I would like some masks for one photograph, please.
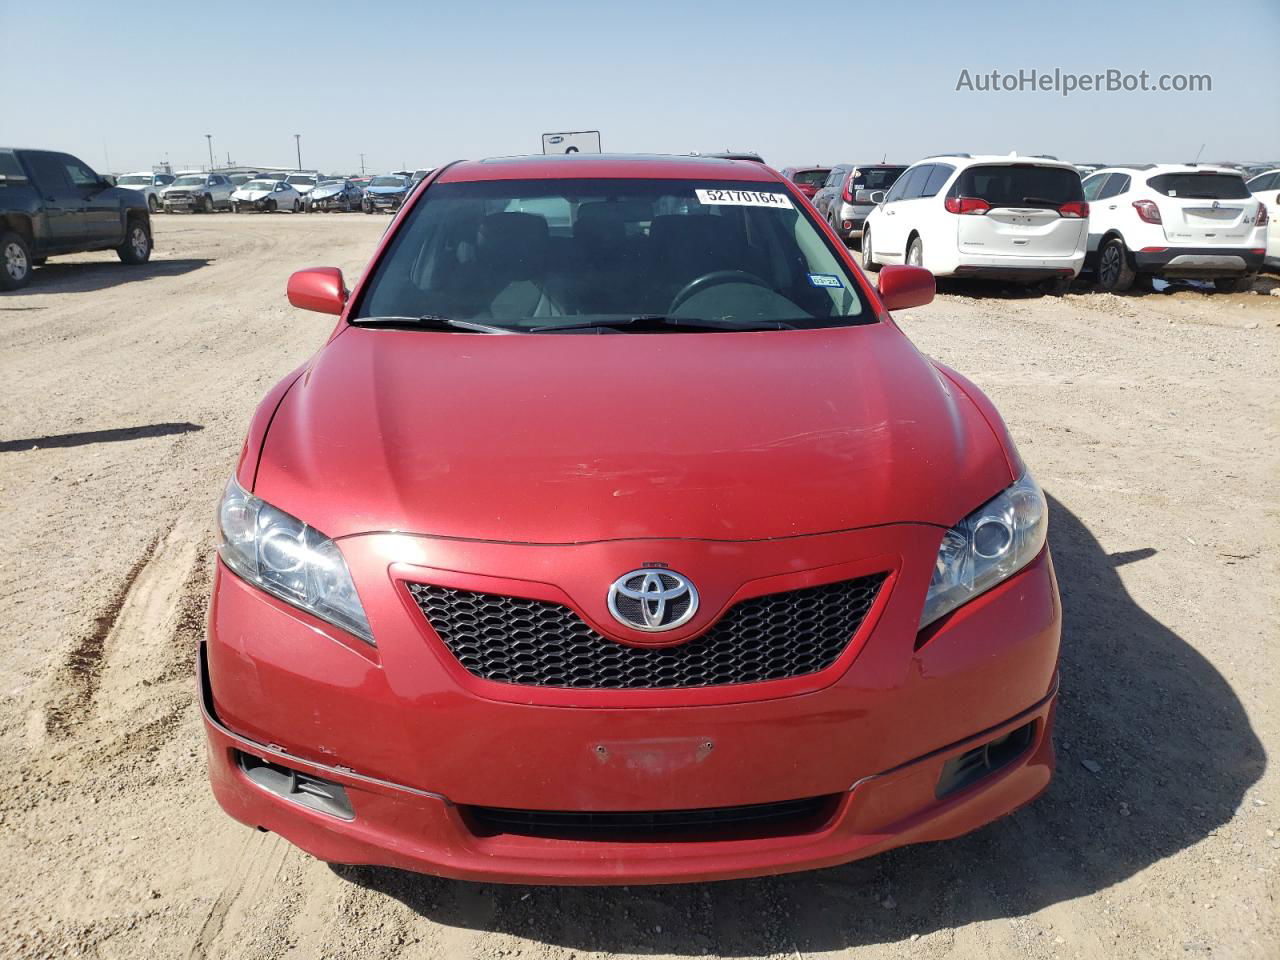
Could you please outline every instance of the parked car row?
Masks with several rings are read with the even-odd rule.
[[[371,177],[333,177],[307,172],[288,173],[284,172],[224,174],[198,171],[173,174],[142,172],[123,175],[117,178],[117,185],[142,193],[151,213],[194,212],[210,213],[222,210],[237,212],[351,212],[359,209],[367,213],[397,211],[414,186],[428,175],[433,168],[421,169]]]
[[[1154,279],[1201,279],[1224,291],[1247,290],[1260,268],[1280,266],[1280,170],[1266,171],[1247,183],[1240,167],[1203,164],[1142,164],[1094,168],[1045,157],[948,155],[928,157],[908,166],[840,164],[832,167],[787,168],[783,171],[845,242],[860,247],[865,268],[897,263],[924,266],[938,276],[964,276],[1043,284],[1053,292],[1064,292],[1084,269],[1092,272],[1102,290],[1151,289]],[[825,169],[821,187],[813,186]]]

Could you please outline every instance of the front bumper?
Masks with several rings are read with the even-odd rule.
[[[403,204],[405,197],[398,195],[392,197],[367,195],[365,199],[366,204],[372,208],[378,210],[397,210]]]
[[[201,688],[213,789],[223,809],[242,822],[277,832],[317,857],[336,862],[379,864],[452,877],[503,882],[612,883],[690,881],[769,874],[836,864],[909,843],[959,836],[1027,803],[1047,786],[1054,766],[1051,738],[1061,617],[1048,551],[1025,570],[918,636],[915,628],[929,568],[893,552],[894,541],[915,559],[936,553],[940,530],[902,527],[758,544],[620,543],[551,547],[451,543],[385,535],[342,541],[380,646],[374,649],[260,593],[218,565]],[[405,595],[405,578],[510,591],[540,588],[505,576],[512,562],[533,563],[544,572],[561,560],[594,570],[633,569],[638,556],[658,556],[708,577],[710,563],[730,564],[739,583],[762,571],[805,570],[768,579],[772,588],[891,569],[884,596],[835,665],[815,675],[736,687],[633,691],[562,690],[493,683],[471,676],[452,658]],[[781,834],[575,839],[476,829],[474,806],[536,811],[670,811],[775,803],[811,797],[832,798],[824,819]],[[343,786],[355,816],[349,821],[307,807],[251,781],[240,764],[244,754]],[[940,798],[935,794],[947,762],[1011,730],[1025,728],[1031,739],[1018,756],[980,781]],[[503,579],[457,572],[470,569],[493,571]]]
[[[1171,278],[1207,278],[1237,276],[1257,272],[1262,268],[1266,251],[1261,248],[1211,247],[1170,247],[1162,250],[1148,252],[1134,251],[1133,256],[1136,269],[1140,272]]]

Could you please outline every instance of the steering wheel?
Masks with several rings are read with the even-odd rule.
[[[754,274],[741,270],[719,270],[704,274],[687,283],[673,298],[667,312],[673,313],[688,300],[694,296],[712,287],[728,283],[744,283],[772,289],[768,283]]]

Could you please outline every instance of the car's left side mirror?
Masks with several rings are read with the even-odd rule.
[[[341,270],[331,267],[316,267],[295,272],[290,276],[287,286],[288,301],[294,306],[302,309],[340,316],[345,306],[348,295]]]
[[[881,268],[878,279],[878,292],[886,309],[892,311],[926,305],[934,299],[936,290],[934,274],[921,266],[890,265]]]

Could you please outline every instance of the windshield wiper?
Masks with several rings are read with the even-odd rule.
[[[441,330],[458,330],[468,332],[491,334],[508,334],[518,332],[513,329],[471,321],[456,319],[434,314],[425,314],[417,316],[384,316],[356,318],[350,321],[353,325],[370,327],[391,326],[405,326]]]
[[[714,319],[655,314],[642,314],[630,316],[605,317],[565,324],[550,324],[529,328],[530,333],[549,333],[595,329],[621,332],[634,331],[721,331],[726,332],[764,330],[796,329],[795,324],[779,320],[741,320],[726,318]]]

